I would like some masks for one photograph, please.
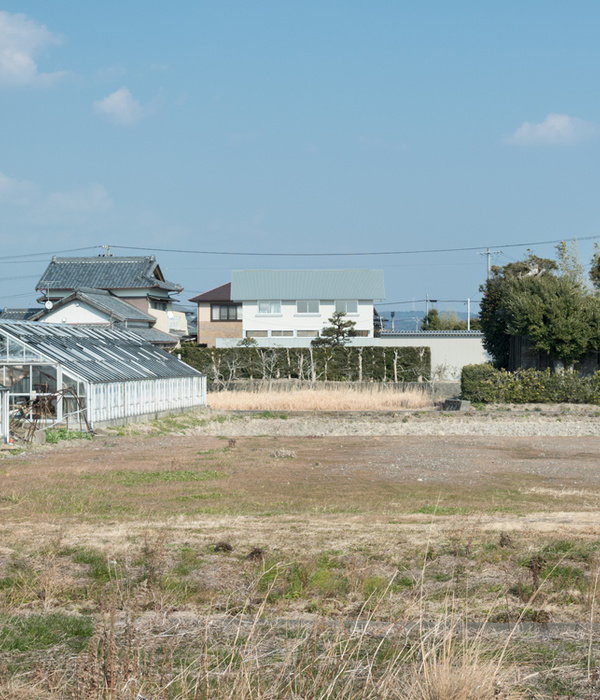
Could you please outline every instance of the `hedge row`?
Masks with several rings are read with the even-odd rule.
[[[349,381],[404,382],[428,380],[430,376],[431,359],[429,347],[396,347],[280,348],[241,347],[225,348],[202,348],[194,344],[184,344],[178,351],[184,361],[207,375],[209,381],[218,384],[226,384],[237,379],[259,379],[270,380],[284,378],[314,381]]]
[[[592,377],[584,377],[574,372],[567,372],[560,374],[553,373],[549,370],[540,371],[532,369],[521,370],[511,373],[503,369],[499,370],[488,364],[463,366],[461,378],[461,393],[463,398],[475,402],[490,403],[583,403],[600,404],[600,371]]]

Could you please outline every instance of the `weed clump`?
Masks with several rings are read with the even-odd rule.
[[[61,440],[72,440],[79,439],[92,440],[92,436],[91,433],[79,430],[69,430],[64,427],[46,431],[46,443],[52,444],[56,444]]]

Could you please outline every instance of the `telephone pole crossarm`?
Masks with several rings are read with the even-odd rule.
[[[487,257],[487,279],[489,280],[491,276],[491,255],[498,255],[502,254],[502,251],[493,251],[489,248],[486,249],[488,250],[477,253]]]

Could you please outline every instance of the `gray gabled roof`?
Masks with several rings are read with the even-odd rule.
[[[155,344],[176,346],[180,339],[173,335],[166,333],[155,328],[130,328],[129,331],[139,336],[146,341]]]
[[[51,311],[56,310],[75,301],[80,301],[88,304],[112,317],[118,321],[144,321],[152,324],[157,320],[152,316],[147,314],[131,304],[115,296],[108,291],[100,289],[89,289],[85,288],[76,290],[73,293],[54,303]],[[43,308],[30,318],[25,320],[37,321],[47,315],[49,311]]]
[[[380,300],[385,297],[383,275],[383,271],[361,269],[357,270],[232,270],[231,299],[237,301],[251,301],[271,299],[282,300],[313,299],[322,300],[341,300],[345,299]]]
[[[181,291],[183,287],[165,280],[154,256],[131,257],[109,256],[87,257],[58,257],[54,256],[36,286],[38,291],[68,290],[86,287],[104,289],[135,289],[158,288],[169,291]]]
[[[0,320],[28,320],[40,312],[40,307],[30,308],[10,308],[6,307],[0,311]]]
[[[0,321],[0,333],[20,340],[26,347],[51,361],[60,363],[67,372],[93,383],[108,383],[135,380],[197,376],[201,373],[169,353],[146,342],[132,331],[108,329],[96,326],[69,326],[22,321]]]

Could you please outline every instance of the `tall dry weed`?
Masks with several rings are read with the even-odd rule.
[[[368,388],[338,387],[327,389],[316,388],[312,389],[298,389],[291,391],[278,391],[260,390],[255,392],[237,391],[222,391],[209,394],[209,402],[211,408],[219,410],[310,411],[370,411],[423,409],[432,408],[434,404],[432,397],[419,390],[409,389],[401,391],[378,384]]]

